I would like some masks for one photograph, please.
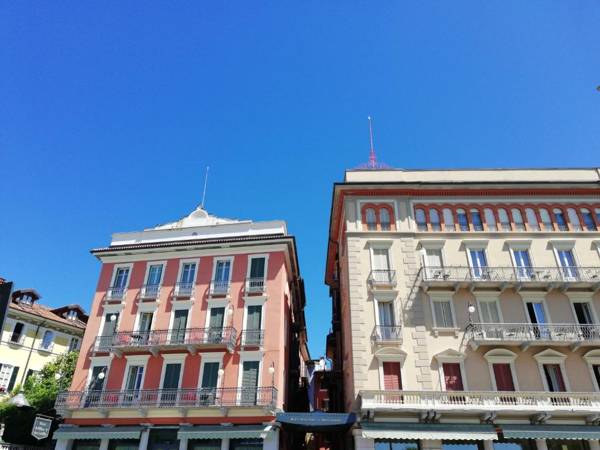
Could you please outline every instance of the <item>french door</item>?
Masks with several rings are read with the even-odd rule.
[[[471,263],[472,273],[472,277],[478,279],[489,278],[489,274],[487,268],[487,261],[486,257],[485,250],[481,249],[473,249],[469,251]]]

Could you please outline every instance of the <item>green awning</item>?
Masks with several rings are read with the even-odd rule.
[[[181,426],[177,434],[178,439],[218,439],[229,438],[234,439],[257,438],[266,438],[273,428],[272,426],[256,425],[218,426],[207,425],[205,426]]]
[[[360,424],[362,437],[374,439],[412,439],[435,440],[497,440],[498,436],[493,425],[483,424],[445,424],[374,422],[366,423],[364,422]]]
[[[144,428],[139,426],[107,427],[81,427],[70,426],[66,427],[60,427],[54,432],[53,439],[89,439],[103,439],[107,438],[114,439],[139,439],[140,435]]]
[[[600,426],[588,425],[540,425],[516,424],[514,425],[501,425],[502,431],[505,438],[540,439],[554,439],[579,440],[600,439]]]

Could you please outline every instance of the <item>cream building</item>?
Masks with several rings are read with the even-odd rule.
[[[600,170],[594,169],[501,170],[356,170],[346,172],[345,181],[334,186],[326,276],[340,325],[330,345],[335,350],[334,363],[343,370],[345,409],[358,411],[361,423],[352,431],[356,449],[530,450],[598,450],[600,434],[600,230]]]
[[[57,356],[66,352],[79,350],[80,345],[85,329],[87,318],[85,311],[78,305],[69,305],[52,309],[38,303],[40,296],[34,289],[22,289],[13,292],[2,331],[0,346],[0,395],[10,392],[17,386],[23,384],[28,377],[40,370]]]

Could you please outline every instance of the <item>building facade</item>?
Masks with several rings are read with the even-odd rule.
[[[72,351],[78,351],[84,334],[87,318],[85,311],[78,305],[68,305],[53,309],[39,304],[40,295],[35,289],[20,289],[13,292],[7,310],[7,314],[2,331],[0,351],[0,395],[8,394],[17,386],[22,385],[28,377],[38,372],[48,363],[59,355]]]
[[[382,169],[347,171],[344,182],[334,185],[326,274],[339,327],[329,337],[328,344],[335,366],[342,369],[345,410],[359,413],[360,423],[352,432],[356,449],[549,450],[598,450],[600,407],[600,173],[598,169],[552,170],[446,170],[412,171]]]
[[[139,232],[114,234],[110,246],[91,251],[102,263],[99,280],[83,345],[70,391],[59,394],[55,407],[65,418],[64,424],[55,434],[58,449],[175,449],[179,450],[277,448],[280,440],[278,427],[273,422],[276,412],[286,410],[293,402],[299,388],[300,345],[306,339],[304,319],[304,288],[300,277],[294,237],[288,234],[283,221],[257,222],[216,218],[199,208],[182,220]]]

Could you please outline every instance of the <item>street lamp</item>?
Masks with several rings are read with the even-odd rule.
[[[472,325],[472,315],[476,310],[475,306],[473,304],[469,303],[468,306],[468,317],[469,325]]]

